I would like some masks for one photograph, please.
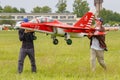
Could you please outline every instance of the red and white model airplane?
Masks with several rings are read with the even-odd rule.
[[[96,33],[95,34],[96,29],[91,27],[92,21],[93,17],[94,19],[94,14],[91,12],[87,12],[82,18],[73,25],[69,25],[61,22],[57,20],[53,20],[52,18],[46,17],[39,17],[32,20],[28,22],[18,22],[15,27],[17,28],[21,28],[25,29],[32,30],[48,34],[51,34],[51,36],[53,40],[53,44],[57,45],[59,41],[58,40],[57,38],[56,40],[56,36],[59,36],[64,37],[67,44],[70,45],[72,44],[72,40],[70,39],[71,37],[76,38],[83,37],[87,35],[89,35],[89,33],[93,33],[95,35],[99,35],[103,34],[103,32],[99,32],[99,31]]]

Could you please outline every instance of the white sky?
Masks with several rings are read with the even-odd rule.
[[[27,11],[26,12],[30,13],[28,12],[32,12],[31,11],[34,7],[38,6],[43,7],[41,6],[46,6],[46,5],[50,7],[51,9],[52,7],[52,11],[55,12],[56,11],[56,7],[55,7],[58,1],[59,0],[0,0],[0,4],[3,8],[5,5],[9,5],[13,7],[17,7],[19,10],[19,8],[23,8]],[[120,7],[119,9],[120,5],[120,0],[114,0],[116,1],[112,0],[104,0],[103,7],[107,9],[112,10],[116,12],[119,12],[120,14]],[[72,11],[73,8],[72,8],[74,0],[67,0],[67,10]],[[92,11],[95,10],[94,5],[94,0],[87,0],[87,2],[88,2],[90,7]]]

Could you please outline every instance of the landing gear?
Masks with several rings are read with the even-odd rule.
[[[56,45],[59,43],[58,38],[57,40],[55,35],[51,35],[51,37],[53,40],[53,44]]]
[[[65,36],[66,43],[69,45],[73,44],[72,43],[72,40],[70,39],[70,35],[67,33],[66,32],[64,36]]]
[[[67,39],[66,42],[69,46],[70,45],[72,44],[72,40],[71,39]]]
[[[51,37],[53,40],[53,44],[56,45],[59,43],[58,39],[56,39],[56,35],[58,31],[56,27],[53,27],[53,31],[54,33],[55,34],[51,35]]]
[[[59,41],[57,40],[59,39],[53,39],[53,44],[56,45],[57,45]]]
[[[66,45],[71,45],[72,44],[72,40],[70,39],[70,35],[67,33],[64,34],[64,35],[66,43],[68,44]],[[56,45],[59,43],[58,39],[56,39],[56,35],[51,35],[51,37],[53,40],[53,44]]]

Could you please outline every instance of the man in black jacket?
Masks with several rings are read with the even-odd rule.
[[[29,58],[31,63],[31,68],[32,72],[36,72],[36,68],[35,59],[34,49],[34,45],[33,41],[35,38],[34,39],[35,35],[34,37],[34,32],[29,30],[21,29],[20,28],[18,33],[19,35],[19,40],[22,41],[22,45],[20,50],[18,64],[18,73],[22,73],[23,69],[24,61],[25,57],[28,55]]]

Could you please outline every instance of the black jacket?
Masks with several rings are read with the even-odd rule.
[[[28,49],[33,48],[34,48],[33,39],[34,41],[34,32],[32,32],[24,33],[25,30],[23,29],[19,29],[19,33],[18,31],[19,36],[19,40],[22,41],[22,48]]]

